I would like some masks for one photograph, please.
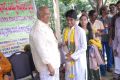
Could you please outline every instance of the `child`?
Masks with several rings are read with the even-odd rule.
[[[89,42],[89,47],[88,51],[89,55],[89,64],[91,76],[91,80],[100,80],[100,75],[99,72],[100,74],[99,69],[99,65],[104,64],[104,63],[101,57],[99,49],[100,51],[102,48],[101,42],[97,39],[90,39]]]

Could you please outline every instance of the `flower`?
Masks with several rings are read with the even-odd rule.
[[[66,27],[64,30],[63,34],[64,42],[67,42],[68,40],[68,33],[70,29],[71,28]]]
[[[73,78],[71,79],[75,78],[75,75],[74,74],[70,74],[69,77],[69,78]]]
[[[64,36],[63,35],[64,41],[65,42],[69,41],[68,40],[68,35],[70,31],[71,30],[70,38],[70,42],[73,43],[74,43],[74,38],[75,30],[73,26],[70,30],[69,26],[68,28],[67,26],[64,30],[63,34]]]
[[[100,51],[101,49],[102,51],[102,45],[100,40],[98,39],[90,39],[89,42],[90,45],[96,45]]]
[[[73,61],[70,62],[71,66],[72,66],[76,63]]]

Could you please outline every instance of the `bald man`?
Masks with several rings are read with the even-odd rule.
[[[45,7],[40,7],[38,10],[38,15],[37,13],[38,19],[32,29],[30,35],[30,43],[32,52],[33,60],[35,64],[36,68],[40,74],[40,80],[59,80],[59,75],[60,59],[60,54],[58,48],[58,44],[56,39],[51,28],[50,28],[48,24],[50,16],[50,12],[48,8],[49,7],[43,6]]]

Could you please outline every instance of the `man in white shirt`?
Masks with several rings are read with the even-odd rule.
[[[59,75],[60,59],[60,54],[58,48],[58,44],[56,39],[51,28],[50,28],[48,24],[50,16],[50,12],[48,8],[49,7],[43,6],[38,9],[38,19],[32,29],[30,35],[30,43],[32,52],[33,60],[35,64],[35,66],[37,70],[40,74],[40,80],[59,80]]]
[[[114,73],[113,80],[120,80],[120,1],[118,1],[116,5],[117,5],[117,7],[118,13],[113,17],[112,24],[113,22],[112,27],[113,42],[113,46],[114,60],[115,66]]]

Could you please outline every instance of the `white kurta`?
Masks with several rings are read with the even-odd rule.
[[[71,69],[66,69],[65,79],[68,80],[87,80],[87,67],[86,54],[87,44],[85,31],[83,29],[78,26],[76,26],[75,29],[75,47],[76,45],[75,52],[71,55],[72,59],[76,60],[75,61],[74,67],[73,65]],[[70,62],[66,61],[66,68],[69,68]],[[69,77],[71,73],[75,75],[75,77],[73,78],[69,78]]]
[[[30,36],[30,42],[32,54],[34,63],[35,63],[35,66],[38,71],[40,74],[41,79],[39,80],[59,80],[59,75],[60,59],[60,54],[58,48],[58,44],[56,39],[51,28],[46,24],[39,20],[37,20],[31,31]],[[56,72],[55,71],[55,76],[49,76],[49,72],[47,68],[46,64],[51,64],[55,70]]]
[[[114,60],[115,58],[115,73],[120,74],[120,17],[116,19],[115,24],[115,37],[113,43],[113,50],[117,50],[118,54],[118,56],[115,56]]]

